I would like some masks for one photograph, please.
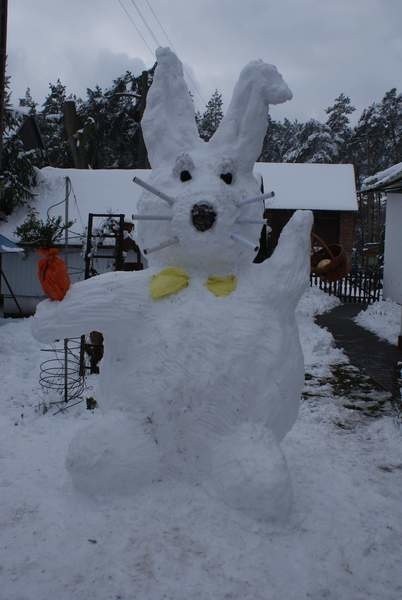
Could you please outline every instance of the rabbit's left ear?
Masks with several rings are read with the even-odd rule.
[[[194,106],[184,79],[182,64],[174,53],[168,48],[158,48],[156,52],[157,64],[155,71],[154,78],[147,97],[146,108],[142,120],[142,129],[150,163],[152,168],[160,167],[167,163],[170,164],[178,154],[192,150],[201,144],[195,120]]]
[[[251,62],[243,69],[234,90],[232,99],[226,114],[209,144],[220,151],[236,158],[240,169],[244,171],[252,171],[255,162],[261,153],[264,137],[266,133],[269,104],[279,104],[291,99],[293,95],[276,67],[260,60]]]

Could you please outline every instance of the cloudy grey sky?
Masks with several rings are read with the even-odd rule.
[[[180,58],[185,64],[200,92],[195,92],[196,103],[202,108],[201,96],[206,102],[215,88],[221,90],[227,104],[241,68],[250,60],[261,58],[277,66],[294,93],[294,99],[285,105],[271,108],[273,118],[325,118],[324,110],[341,91],[347,94],[359,110],[373,101],[381,99],[386,90],[396,86],[402,92],[402,0],[9,0],[8,66],[15,98],[23,94],[28,85],[35,99],[42,101],[50,82],[60,77],[71,92],[84,96],[86,87],[110,85],[113,79],[127,69],[140,70],[153,64],[152,54],[121,7],[122,3],[153,51],[157,44],[142,21],[134,5],[138,6],[161,46],[169,45],[150,9],[156,13]]]

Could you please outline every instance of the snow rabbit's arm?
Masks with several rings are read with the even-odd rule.
[[[269,270],[269,281],[273,282],[272,296],[278,298],[281,303],[291,302],[295,307],[309,283],[310,269],[311,230],[313,222],[313,215],[311,211],[305,210],[297,210],[282,231],[277,247],[270,259],[261,265]]]
[[[62,301],[45,300],[39,304],[32,322],[32,332],[35,338],[45,343],[50,343],[57,339],[62,339],[68,337],[77,337],[93,330],[104,331],[106,327],[111,327],[123,313],[127,315],[128,312],[135,313],[141,293],[141,277],[133,277],[132,273],[116,272],[97,276],[87,280],[76,283],[71,287]]]

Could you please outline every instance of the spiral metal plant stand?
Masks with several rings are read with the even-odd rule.
[[[85,388],[85,366],[83,358],[83,345],[85,340],[81,337],[76,338],[66,338],[63,342],[63,346],[44,349],[42,351],[52,353],[52,357],[42,362],[40,366],[40,374],[39,383],[46,392],[55,392],[60,396],[60,400],[50,402],[50,404],[66,404],[72,401],[77,400],[81,401]]]

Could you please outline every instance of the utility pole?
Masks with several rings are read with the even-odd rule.
[[[7,18],[8,0],[0,0],[0,199],[2,192],[2,183],[1,179],[2,173],[2,161],[3,141],[4,123],[5,101],[5,75],[6,63],[7,33]]]
[[[142,117],[145,110],[147,95],[150,87],[149,78],[153,76],[156,66],[156,62],[150,71],[143,71],[141,75],[136,79],[140,97],[135,106],[135,121],[140,125],[141,123]],[[150,168],[150,166],[141,127],[138,128],[137,135],[137,168],[145,169]]]
[[[7,16],[8,0],[0,0],[0,170],[1,168],[1,164],[3,140],[4,120],[5,96],[5,76],[6,60]]]

